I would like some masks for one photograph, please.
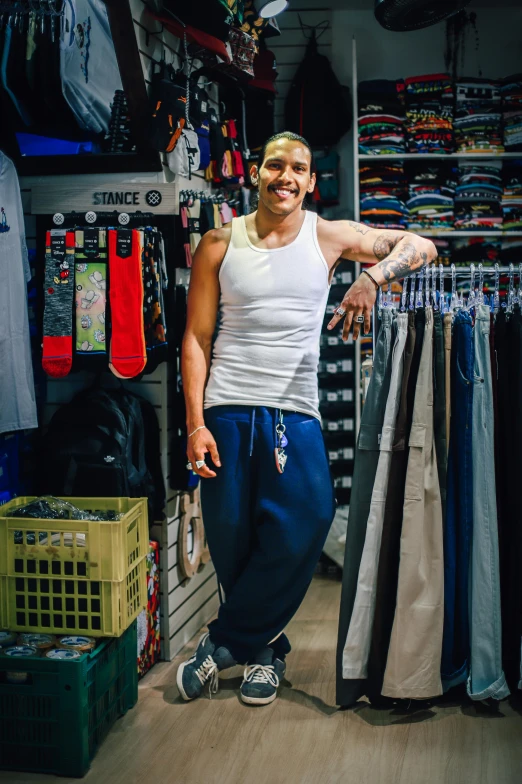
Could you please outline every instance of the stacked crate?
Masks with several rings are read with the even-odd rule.
[[[72,776],[84,775],[104,738],[116,720],[137,702],[137,617],[147,602],[146,559],[149,549],[147,499],[109,498],[71,498],[67,500],[80,509],[93,513],[115,511],[122,519],[106,521],[56,520],[9,517],[12,508],[31,502],[32,498],[17,498],[0,508],[0,628],[16,632],[87,635],[104,638],[93,651],[71,660],[56,660],[37,655],[21,659],[0,655],[0,769],[44,772]]]

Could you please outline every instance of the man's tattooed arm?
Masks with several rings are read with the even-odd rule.
[[[436,246],[430,240],[405,231],[395,230],[378,230],[353,221],[341,221],[344,230],[343,236],[347,249],[342,253],[342,257],[365,263],[375,263],[369,272],[380,285],[395,279],[401,279],[414,273],[437,258]]]

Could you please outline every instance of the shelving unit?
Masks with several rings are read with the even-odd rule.
[[[501,152],[497,153],[489,152],[479,153],[475,152],[437,153],[400,153],[378,154],[364,154],[356,152],[359,160],[387,160],[398,159],[419,160],[434,159],[441,160],[464,159],[493,160],[505,158],[515,158],[521,159],[522,153],[512,153]]]
[[[412,160],[424,161],[429,160],[447,161],[458,160],[481,161],[511,159],[522,159],[522,152],[466,152],[444,153],[405,153],[371,154],[359,153],[358,134],[358,93],[357,48],[355,35],[352,40],[352,90],[353,122],[354,220],[360,222],[360,204],[359,165],[361,161]],[[453,239],[466,237],[485,238],[509,238],[522,237],[522,231],[487,230],[483,231],[448,230],[424,230],[416,233],[426,237],[435,237]],[[355,401],[356,435],[358,434],[360,423],[362,390],[361,377],[361,346],[358,341],[355,346]],[[372,337],[375,332],[376,308],[372,320]],[[358,276],[360,265],[356,264],[356,277]]]

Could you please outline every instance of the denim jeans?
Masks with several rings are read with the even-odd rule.
[[[474,351],[471,315],[464,310],[455,314],[451,355],[451,424],[448,463],[446,516],[444,526],[444,629],[441,671],[444,691],[467,680],[469,666],[469,568],[473,518],[472,433],[472,416],[474,379]]]
[[[470,670],[467,686],[469,696],[476,700],[491,698],[501,700],[510,694],[502,667],[502,644],[498,528],[495,480],[494,435],[494,412],[489,339],[490,331],[490,312],[488,306],[480,305],[476,309],[474,336],[474,385],[472,418],[473,520],[470,583],[470,633],[471,647]]]

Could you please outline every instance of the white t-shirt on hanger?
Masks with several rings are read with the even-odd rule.
[[[81,128],[97,133],[108,132],[111,111],[110,107],[116,90],[122,90],[122,85],[105,4],[102,0],[66,0],[62,22],[60,64],[63,95],[74,113]]]
[[[17,173],[11,160],[0,151],[0,279],[2,283],[0,292],[0,433],[38,427],[37,417],[29,329],[27,298],[27,283],[31,277],[26,244],[24,219]]]

